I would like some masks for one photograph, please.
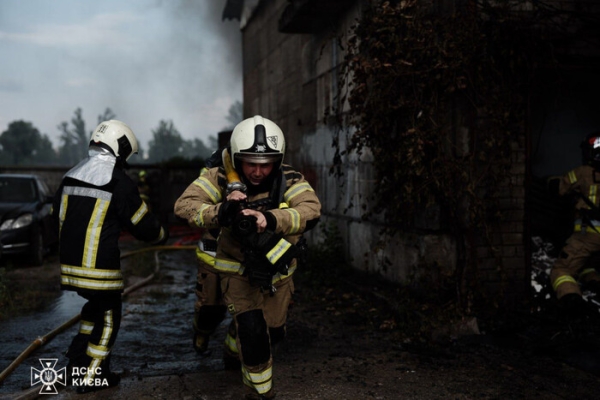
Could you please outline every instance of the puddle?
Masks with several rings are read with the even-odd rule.
[[[129,294],[124,300],[121,327],[113,352],[111,367],[114,371],[137,376],[152,376],[191,372],[201,370],[223,370],[222,357],[223,339],[230,320],[226,319],[219,327],[210,344],[211,355],[205,358],[198,356],[192,348],[192,325],[196,268],[195,253],[190,250],[160,252],[160,279]],[[78,314],[86,300],[71,292],[62,292],[61,296],[44,311],[0,322],[0,371],[4,370],[39,337],[46,335]],[[64,354],[78,328],[78,322],[35,351],[6,378],[0,387],[0,397],[31,388],[31,368],[41,369],[40,358],[57,359],[56,370],[66,366],[68,361]]]

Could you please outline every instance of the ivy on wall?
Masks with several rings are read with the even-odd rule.
[[[415,228],[415,216],[421,215],[431,206],[440,207],[442,218],[442,227],[456,235],[460,243],[485,238],[491,225],[501,217],[500,192],[514,184],[516,153],[524,154],[527,124],[528,97],[537,70],[558,67],[554,49],[558,38],[570,40],[583,18],[553,8],[551,2],[537,1],[535,10],[530,2],[517,0],[467,1],[451,13],[436,7],[441,2],[371,0],[351,30],[341,69],[339,87],[344,88],[336,110],[332,112],[341,127],[347,127],[347,141],[334,140],[335,154],[332,172],[342,174],[346,156],[371,151],[376,183],[372,196],[364,205],[366,219],[375,213],[383,216],[388,232]],[[455,278],[459,297],[470,298],[477,289],[477,269],[472,258],[470,265],[460,265]]]
[[[338,147],[337,167],[342,163],[343,155],[352,153],[361,154],[367,147],[373,154],[376,182],[373,206],[368,212],[382,213],[391,226],[412,227],[415,214],[434,204],[441,206],[448,226],[481,225],[497,212],[493,200],[501,184],[509,181],[512,149],[523,145],[527,87],[538,62],[548,63],[545,39],[524,22],[514,18],[514,11],[507,3],[497,2],[495,7],[468,6],[452,14],[436,12],[422,2],[408,0],[399,2],[371,1],[353,30],[347,45],[342,76],[347,92],[341,101],[347,101],[347,111],[338,115],[346,118],[345,125],[354,127],[344,148]]]

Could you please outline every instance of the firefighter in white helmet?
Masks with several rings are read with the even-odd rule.
[[[285,139],[282,131],[274,122],[257,115],[240,122],[232,132],[229,149],[223,156],[224,166],[213,168],[190,184],[175,204],[175,213],[188,221],[191,225],[210,229],[221,228],[215,260],[215,268],[219,271],[224,302],[235,323],[236,330],[227,336],[236,336],[228,346],[235,347],[242,365],[243,382],[247,389],[246,399],[270,399],[274,397],[271,347],[284,338],[288,307],[294,290],[292,276],[302,255],[301,234],[314,227],[319,220],[321,205],[313,189],[300,173],[284,163]]]
[[[119,375],[110,371],[110,356],[120,325],[122,304],[121,299],[124,283],[120,267],[120,252],[118,242],[122,229],[129,230],[137,239],[154,244],[163,244],[168,238],[168,230],[164,229],[140,197],[135,183],[123,170],[127,160],[138,151],[138,142],[131,129],[122,121],[111,120],[100,123],[93,131],[89,145],[89,155],[66,173],[54,198],[53,213],[59,237],[59,259],[61,267],[61,289],[75,291],[87,300],[82,309],[80,327],[67,352],[69,384],[76,386],[76,392],[83,393],[117,385],[120,380]]]

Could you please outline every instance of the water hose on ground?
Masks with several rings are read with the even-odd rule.
[[[0,373],[0,384],[26,359],[38,348],[42,346],[61,333],[79,321],[82,314],[78,314],[72,318],[43,336],[36,338],[9,366]],[[123,259],[139,253],[150,251],[155,251],[155,271],[142,280],[125,288],[122,294],[123,297],[145,285],[151,281],[157,274],[160,266],[158,258],[158,251],[165,250],[196,250],[196,245],[165,245],[161,246],[146,247],[139,249],[130,251],[122,254],[120,259]]]

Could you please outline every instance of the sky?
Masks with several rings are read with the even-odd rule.
[[[242,100],[241,35],[238,20],[222,21],[221,16],[226,0],[0,0],[0,133],[6,130],[10,122],[21,120],[30,122],[43,134],[47,134],[56,149],[60,145],[58,124],[71,121],[77,108],[81,108],[86,127],[90,134],[98,122],[98,117],[108,106],[120,121],[130,125],[144,150],[160,120],[171,121],[185,140],[198,138],[208,145],[208,139],[230,125],[226,118],[231,104]]]

